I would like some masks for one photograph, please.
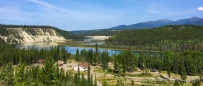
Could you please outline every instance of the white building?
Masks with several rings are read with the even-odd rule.
[[[79,71],[84,71],[88,70],[88,65],[89,65],[86,61],[85,63],[79,64]],[[78,65],[76,66],[74,66],[74,70],[77,71],[78,69]]]

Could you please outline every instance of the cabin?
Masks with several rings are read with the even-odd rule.
[[[83,71],[81,72],[88,70],[88,65],[91,65],[89,63],[85,62],[80,64],[75,66],[74,65],[74,70],[77,71],[78,71],[78,67],[79,65],[79,71]]]
[[[40,59],[42,60],[38,60],[38,63],[44,64],[45,63],[44,59]]]

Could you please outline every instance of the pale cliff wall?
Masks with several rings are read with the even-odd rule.
[[[9,34],[6,36],[0,35],[0,39],[1,37],[5,42],[10,43],[20,43],[35,42],[41,42],[46,41],[46,42],[50,41],[54,42],[65,41],[66,39],[53,29],[49,29],[35,28],[6,28],[6,30],[7,30]]]

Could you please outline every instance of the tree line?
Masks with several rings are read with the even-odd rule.
[[[106,44],[111,46],[118,45],[127,46],[131,46],[138,50],[154,50],[158,51],[167,50],[177,51],[192,50],[203,50],[202,43],[203,38],[203,34],[201,33],[203,30],[203,26],[185,25],[168,25],[170,26],[165,26],[157,28],[148,29],[130,30],[126,30],[118,32],[113,36],[107,40],[106,39]]]
[[[16,45],[5,44],[1,44],[0,47],[0,66],[2,66],[2,65],[10,62],[14,65],[18,64],[21,61],[27,65],[35,63],[37,63],[39,60],[44,59],[47,57],[53,57],[54,61],[62,60],[67,61],[65,60],[69,58],[71,54],[66,51],[64,47],[58,47],[60,46],[54,47],[50,47],[49,51],[48,49],[42,49],[26,48],[21,48],[23,49],[16,48]]]

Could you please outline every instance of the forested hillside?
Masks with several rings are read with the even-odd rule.
[[[192,50],[203,50],[203,33],[202,35],[203,30],[203,26],[185,25],[178,25],[176,26],[172,25],[170,26],[165,26],[158,28],[149,29],[141,30],[129,30],[121,31],[117,33],[106,41],[106,44],[111,45],[116,45],[133,46],[139,50],[171,50],[175,51]]]
[[[85,30],[73,31],[69,31],[72,33],[78,36],[111,36],[117,32],[121,30],[113,30],[105,29],[101,29],[99,30]]]

